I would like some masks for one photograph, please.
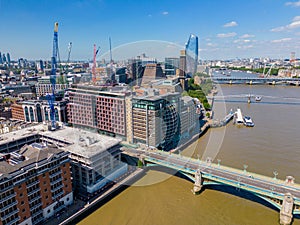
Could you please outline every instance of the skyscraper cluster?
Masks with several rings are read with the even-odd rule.
[[[10,54],[8,53],[6,53],[6,56],[4,52],[3,55],[0,51],[0,64],[5,64],[10,65],[11,61]]]

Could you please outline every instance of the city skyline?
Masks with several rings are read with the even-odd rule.
[[[189,35],[193,33],[199,37],[199,59],[226,59],[259,57],[282,58],[289,58],[291,52],[296,52],[296,58],[300,47],[300,1],[279,0],[281,1],[261,0],[246,2],[232,0],[228,1],[189,1],[188,3],[180,1],[147,1],[143,2],[129,1],[114,1],[100,0],[65,2],[56,0],[51,2],[45,0],[37,4],[34,0],[24,1],[16,0],[12,1],[0,0],[0,7],[4,21],[0,26],[2,30],[0,52],[5,53],[10,52],[12,60],[19,58],[50,60],[52,53],[53,22],[59,22],[58,32],[60,55],[61,60],[66,60],[68,43],[72,41],[73,45],[71,56],[71,60],[91,60],[93,53],[93,44],[98,44],[101,48],[97,61],[103,57],[108,58],[109,43],[108,38],[112,37],[113,53],[115,58],[120,60],[125,52],[124,59],[143,53],[151,57],[161,57],[162,51],[165,57],[179,57],[178,49],[183,49]],[[158,43],[152,50],[150,43]],[[167,50],[161,51],[162,44]],[[120,53],[116,49],[123,49]],[[131,53],[127,53],[130,48]]]

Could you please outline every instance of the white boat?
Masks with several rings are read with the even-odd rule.
[[[255,101],[261,101],[262,97],[260,96],[256,96],[255,99]]]
[[[248,127],[253,127],[254,125],[253,121],[252,121],[251,117],[247,116],[244,116],[244,125]]]

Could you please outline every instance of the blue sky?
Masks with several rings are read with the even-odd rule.
[[[291,51],[296,52],[296,57],[300,57],[300,0],[204,0],[81,0],[0,0],[0,13],[1,17],[0,30],[0,52],[10,52],[12,60],[21,57],[29,59],[50,59],[52,52],[53,26],[55,21],[59,22],[59,43],[61,60],[67,59],[67,47],[69,42],[73,43],[71,59],[87,60],[92,58],[94,43],[101,46],[101,53],[99,57],[109,49],[108,40],[111,36],[113,48],[122,45],[129,47],[122,52],[128,52],[129,48],[134,48],[134,44],[126,44],[136,42],[140,43],[146,40],[153,40],[162,41],[167,49],[171,43],[175,46],[184,46],[190,33],[196,34],[199,38],[200,59],[227,59],[249,57],[259,57],[288,58]],[[157,55],[164,53],[160,45],[154,47],[147,45],[144,50],[138,49],[140,53],[144,52],[152,57],[157,57],[154,50],[157,49]],[[172,53],[167,51],[165,56],[178,56],[177,49]],[[152,49],[151,54],[146,50]]]

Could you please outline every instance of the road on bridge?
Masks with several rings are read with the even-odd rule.
[[[300,189],[296,187],[281,183],[276,180],[266,179],[265,180],[260,177],[254,177],[250,175],[245,171],[241,171],[240,173],[224,169],[217,166],[212,166],[211,163],[207,163],[202,161],[180,156],[180,155],[161,153],[158,151],[148,151],[133,149],[126,149],[126,151],[134,154],[137,156],[145,155],[150,160],[151,158],[159,164],[168,164],[172,166],[186,169],[190,169],[194,171],[200,169],[201,173],[205,175],[213,180],[214,177],[221,180],[228,181],[235,184],[240,188],[246,187],[260,191],[272,193],[275,198],[275,195],[282,196],[286,193],[290,193],[296,198],[300,201]]]

